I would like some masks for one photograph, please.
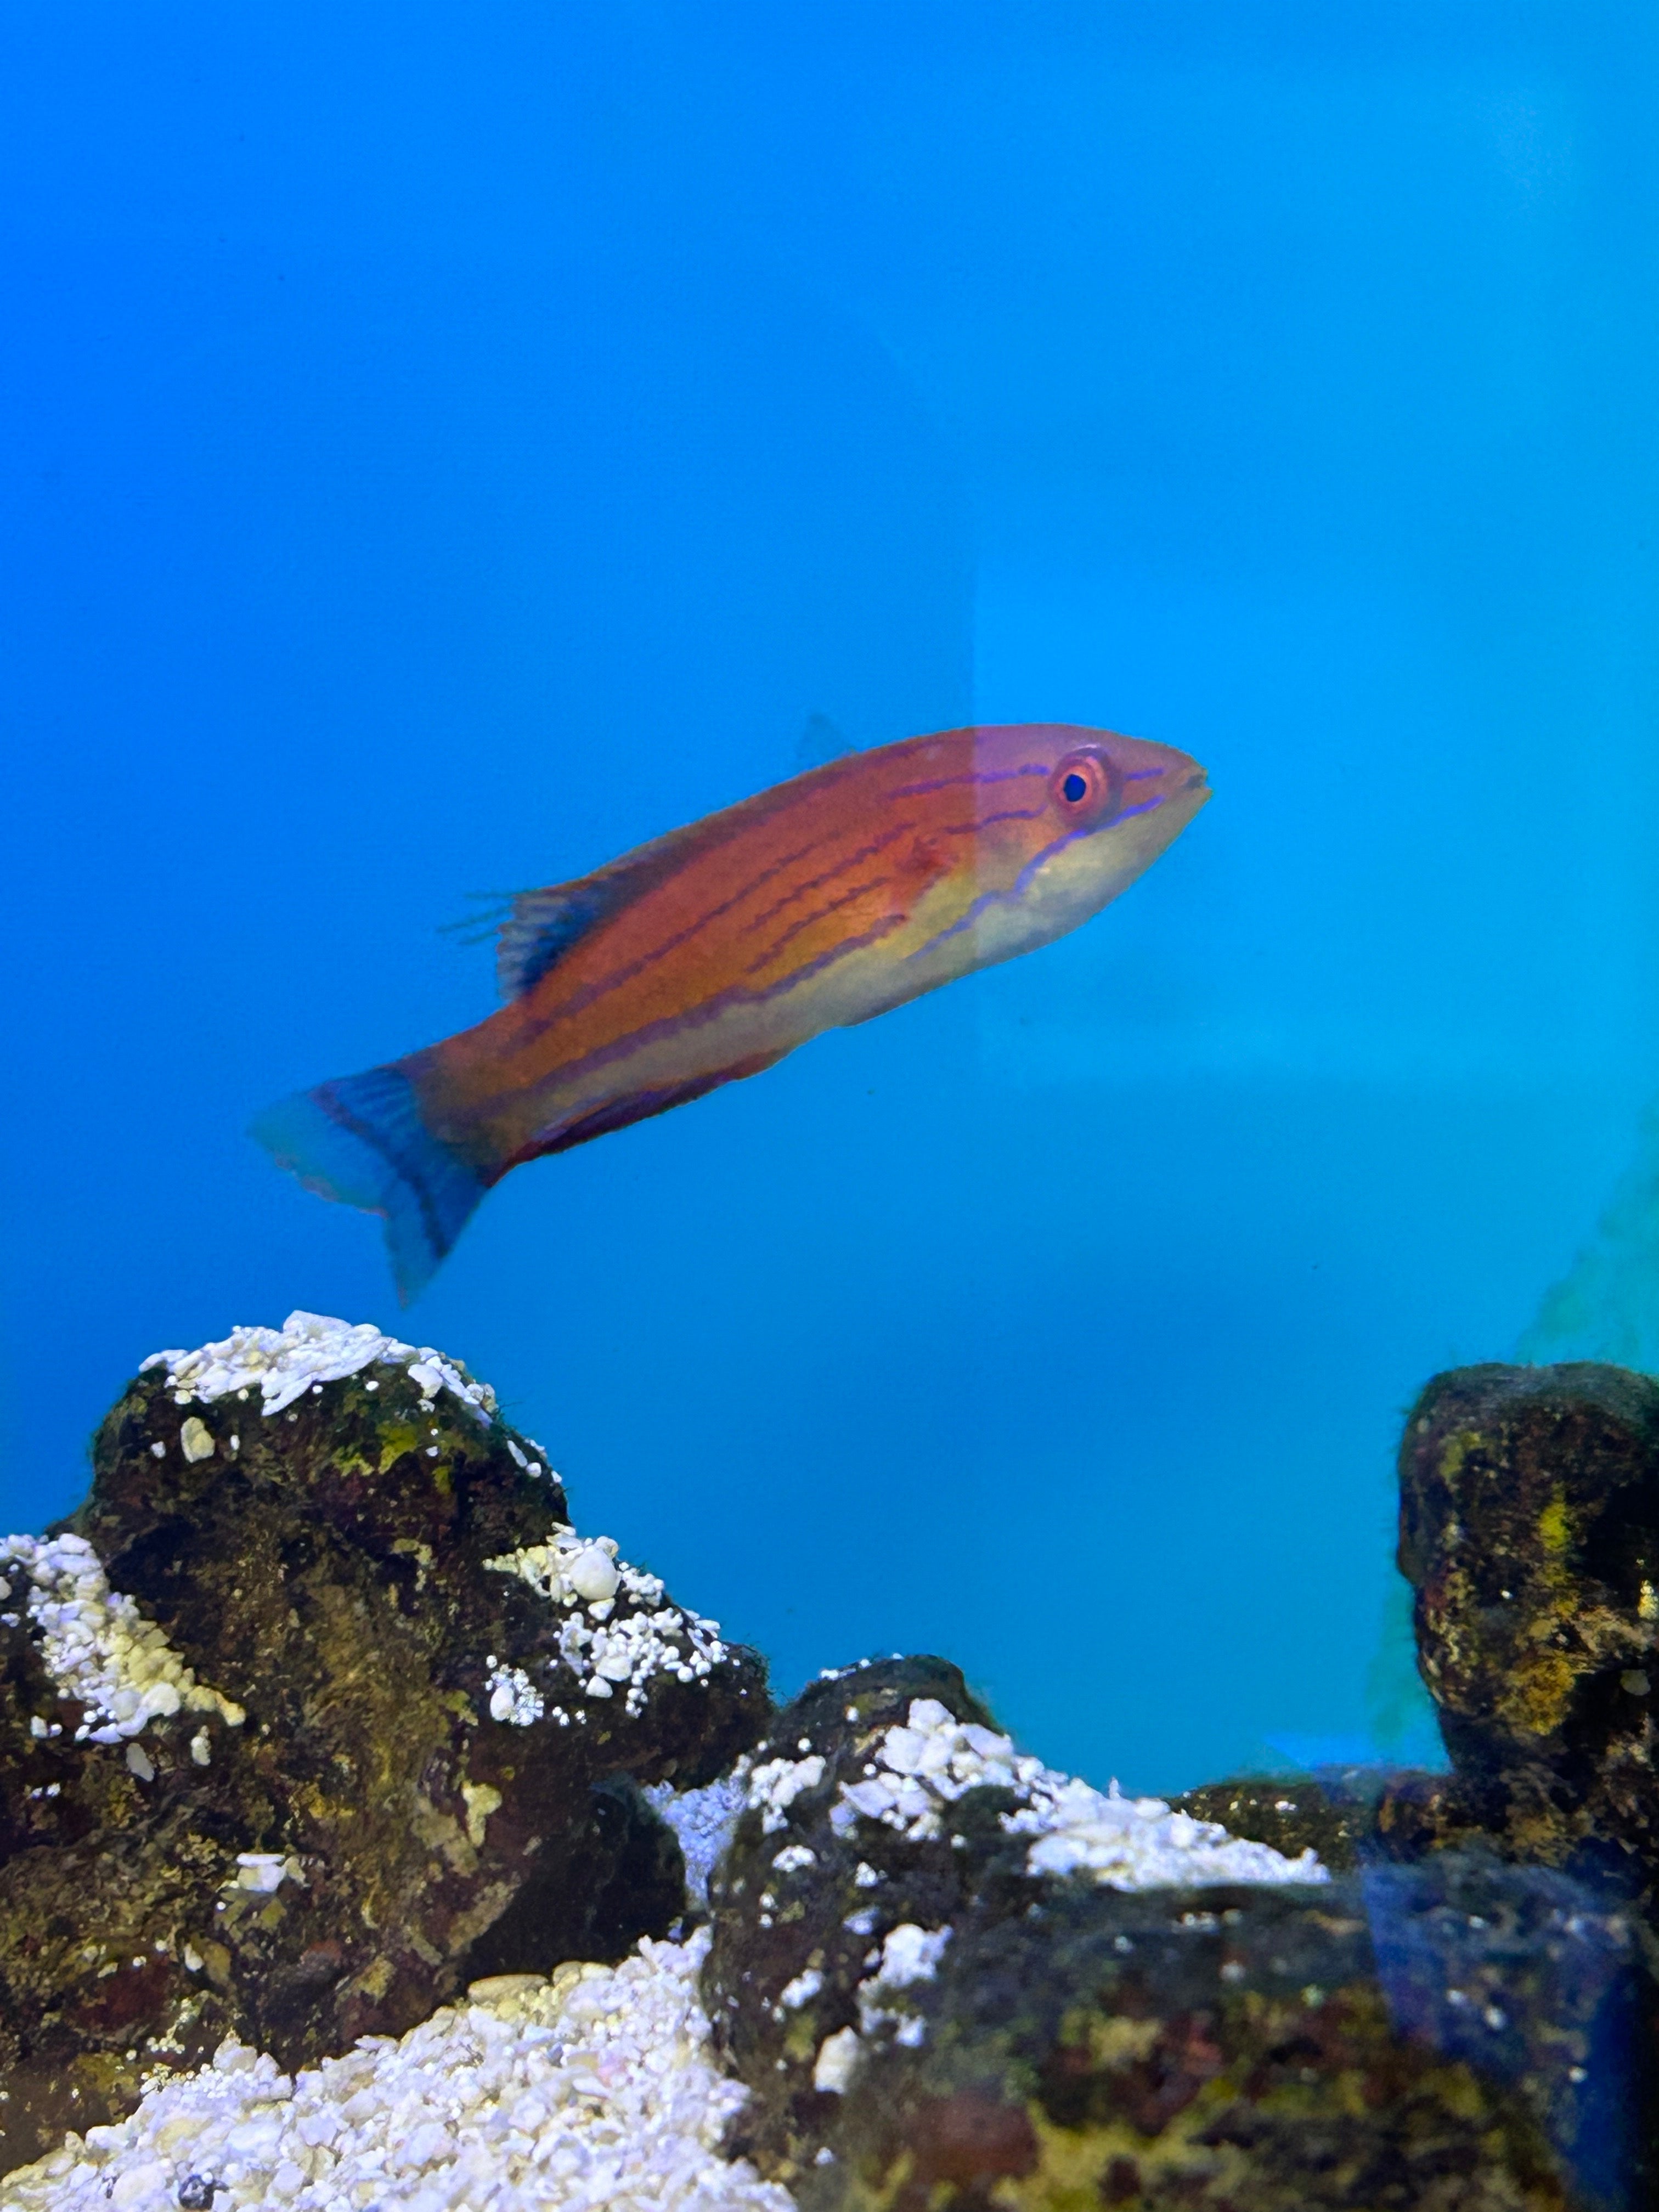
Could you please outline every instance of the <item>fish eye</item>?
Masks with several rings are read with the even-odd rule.
[[[1106,758],[1095,750],[1085,750],[1068,754],[1058,763],[1050,777],[1050,792],[1061,814],[1074,821],[1093,823],[1113,811],[1116,780]]]

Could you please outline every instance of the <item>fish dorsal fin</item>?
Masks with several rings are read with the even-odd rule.
[[[804,772],[844,757],[858,750],[833,720],[820,712],[810,714],[796,747],[795,773]]]
[[[574,945],[669,875],[706,842],[716,816],[665,835],[581,878],[514,895],[497,936],[496,976],[500,996],[508,1000],[529,992]]]
[[[496,959],[497,987],[502,999],[510,1000],[528,992],[558,959],[601,920],[603,902],[593,896],[593,887],[586,878],[571,884],[553,886],[515,895],[498,936]]]
[[[497,937],[496,979],[502,999],[511,1000],[529,992],[571,950],[633,902],[653,890],[690,861],[731,835],[734,822],[786,801],[800,780],[797,778],[660,836],[583,878],[512,896]],[[805,772],[827,774],[842,757],[854,753],[825,718],[818,717],[835,741],[834,754]]]

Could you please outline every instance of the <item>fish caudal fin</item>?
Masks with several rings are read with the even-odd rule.
[[[489,1187],[472,1167],[426,1127],[412,1085],[398,1066],[384,1066],[289,1097],[258,1116],[249,1132],[310,1191],[381,1215],[400,1302],[407,1305],[429,1279]]]

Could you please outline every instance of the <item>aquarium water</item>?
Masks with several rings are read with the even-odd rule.
[[[1621,4],[951,4],[795,9],[696,0],[157,8],[12,8],[0,25],[0,671],[5,970],[0,1525],[40,1532],[83,1493],[89,1431],[144,1356],[307,1310],[465,1358],[551,1457],[582,1520],[770,1660],[781,1691],[875,1651],[948,1655],[1033,1753],[1097,1785],[1166,1792],[1228,1772],[1438,1754],[1393,1570],[1394,1459],[1403,1409],[1437,1369],[1521,1355],[1659,1358],[1659,924],[1655,375],[1659,25]],[[1213,801],[1118,904],[1054,945],[807,1044],[767,1074],[509,1177],[412,1309],[398,1310],[375,1224],[276,1175],[246,1129],[271,1099],[461,1030],[495,1005],[490,950],[464,926],[505,895],[565,879],[842,752],[970,722],[1078,721],[1180,748],[1208,771]]]

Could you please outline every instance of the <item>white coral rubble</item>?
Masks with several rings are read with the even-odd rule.
[[[848,2025],[826,2038],[817,2050],[812,2078],[814,2088],[822,2093],[844,2094],[864,2051],[858,2031]]]
[[[486,1662],[489,1669],[486,1685],[489,1692],[488,1709],[493,1719],[523,1727],[532,1725],[544,1717],[546,1701],[522,1668],[501,1666],[492,1653]]]
[[[953,1933],[950,1925],[930,1930],[911,1923],[900,1923],[886,1934],[874,1973],[859,1984],[856,1992],[861,2036],[868,2038],[890,2027],[896,2028],[895,2041],[913,2048],[923,2040],[927,2026],[921,2014],[908,2014],[887,2002],[893,1993],[933,1978],[940,1958]]]
[[[488,1423],[497,1409],[491,1387],[469,1380],[461,1369],[430,1347],[416,1347],[386,1335],[371,1323],[353,1324],[296,1310],[279,1329],[238,1325],[226,1338],[193,1351],[170,1350],[154,1353],[141,1364],[141,1372],[165,1364],[176,1405],[182,1407],[259,1389],[264,1415],[282,1413],[307,1391],[378,1364],[402,1366],[429,1401],[447,1389],[481,1420]]]
[[[682,1607],[665,1604],[662,1580],[620,1559],[614,1539],[586,1539],[567,1524],[559,1524],[548,1540],[485,1560],[486,1569],[519,1577],[567,1614],[559,1635],[559,1653],[584,1698],[606,1700],[621,1692],[625,1712],[631,1717],[644,1710],[648,1682],[657,1674],[671,1674],[684,1685],[705,1680],[729,1656],[715,1623]],[[617,1596],[633,1600],[635,1609],[616,1615]]]
[[[187,2182],[219,2212],[259,2206],[307,2212],[366,2206],[428,2212],[794,2212],[788,2193],[719,2154],[722,2134],[745,2094],[711,2066],[696,1983],[708,1938],[702,1933],[683,1946],[646,1940],[621,1966],[564,1966],[550,1980],[517,1975],[473,1986],[466,2003],[445,2008],[399,2039],[369,2036],[346,2055],[288,2077],[272,2060],[229,2039],[200,2072],[159,2080],[127,2120],[70,2136],[58,2152],[6,2178],[5,2212],[173,2212]]]
[[[763,1809],[763,1833],[770,1834],[781,1829],[795,1798],[822,1784],[826,1765],[822,1754],[812,1753],[795,1760],[779,1759],[765,1761],[747,1771],[745,1762],[739,1762],[738,1775],[746,1774],[747,1805]]]
[[[42,1662],[61,1695],[80,1700],[85,1711],[74,1738],[108,1744],[138,1735],[151,1719],[185,1711],[215,1713],[232,1726],[246,1718],[242,1707],[196,1680],[156,1624],[143,1618],[131,1597],[111,1590],[104,1569],[90,1543],[75,1534],[46,1539],[17,1534],[0,1540],[0,1602],[10,1603],[17,1581],[26,1582],[25,1602],[31,1624],[40,1635]]]
[[[1032,1876],[1085,1871],[1105,1885],[1126,1890],[1185,1884],[1325,1881],[1329,1875],[1311,1849],[1291,1861],[1266,1844],[1235,1838],[1222,1826],[1176,1812],[1162,1799],[1123,1797],[1114,1783],[1107,1794],[1016,1753],[1010,1739],[984,1727],[959,1721],[939,1700],[913,1699],[905,1723],[882,1730],[860,1780],[842,1784],[830,1817],[832,1828],[845,1835],[862,1818],[880,1822],[919,1842],[942,1834],[945,1808],[971,1788],[989,1784],[1012,1790],[1019,1802],[1001,1819],[1009,1832],[1031,1837],[1025,1869]]]

